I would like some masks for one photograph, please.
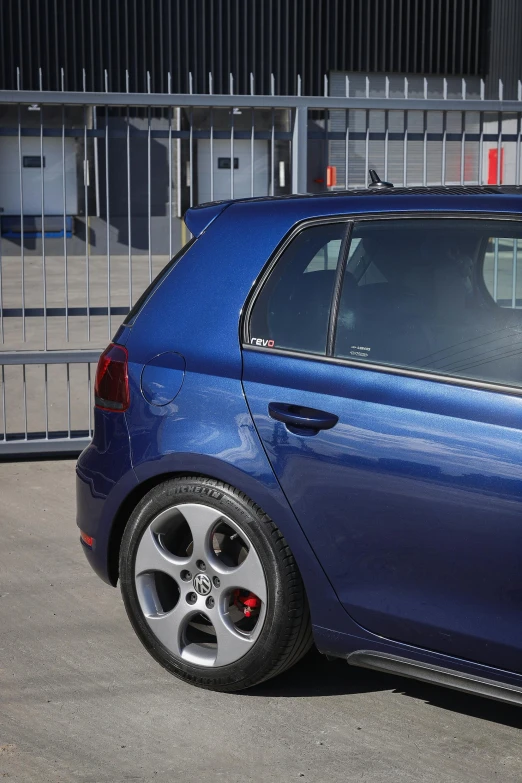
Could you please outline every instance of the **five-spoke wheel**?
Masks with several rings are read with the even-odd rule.
[[[203,687],[231,691],[249,687],[288,668],[308,650],[312,641],[307,601],[296,563],[282,534],[254,503],[232,487],[204,478],[176,478],[157,486],[146,495],[129,519],[120,548],[120,583],[127,611],[136,632],[151,654],[175,675]]]
[[[263,567],[252,543],[234,521],[215,508],[199,503],[184,503],[161,511],[144,531],[136,550],[135,569],[136,586],[140,606],[147,623],[158,640],[173,654],[193,663],[205,666],[222,666],[233,663],[246,654],[259,635],[266,614],[267,588]]]

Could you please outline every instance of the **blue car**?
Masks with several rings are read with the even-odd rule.
[[[391,188],[383,186],[362,191],[214,203],[189,210],[185,221],[193,237],[140,298],[99,360],[95,388],[95,433],[77,464],[77,519],[86,556],[103,581],[119,586],[131,624],[148,652],[174,675],[197,686],[222,691],[243,690],[287,670],[315,644],[319,651],[357,666],[390,671],[513,702],[522,702],[522,266],[522,189],[502,187]]]

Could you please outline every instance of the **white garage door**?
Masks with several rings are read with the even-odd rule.
[[[205,139],[199,139],[198,144],[197,166],[198,202],[203,203],[213,200],[250,197],[252,193],[251,173],[252,169],[252,150],[251,141],[246,139],[235,140],[233,147],[234,166],[233,173],[233,195],[231,185],[231,177],[232,153],[230,141],[222,139],[213,140],[213,153],[211,161],[211,148],[210,141]],[[253,196],[268,196],[269,186],[269,142],[264,140],[255,140],[253,146]],[[214,185],[212,194],[211,185],[211,170],[213,171]]]
[[[41,153],[40,137],[22,137],[22,163],[23,215],[36,215],[63,215],[64,211],[62,144],[62,138],[45,137],[43,145],[43,169]],[[0,215],[21,215],[19,142],[17,137],[1,137],[0,142]],[[65,138],[65,179],[66,185],[65,214],[75,216],[78,212],[76,153],[76,143],[74,138]],[[44,203],[42,211],[42,170],[44,175]]]

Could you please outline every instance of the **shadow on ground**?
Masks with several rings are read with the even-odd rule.
[[[318,697],[357,694],[380,691],[392,691],[437,707],[481,719],[517,728],[522,728],[522,708],[402,677],[349,666],[342,660],[329,661],[313,649],[305,658],[289,671],[275,678],[244,692],[247,696],[279,698]]]

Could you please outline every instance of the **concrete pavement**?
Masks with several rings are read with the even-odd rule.
[[[224,695],[199,690],[177,681],[151,660],[131,631],[118,591],[103,584],[90,570],[81,551],[74,519],[74,461],[0,463],[0,779],[20,783],[121,783],[172,783],[191,781],[341,783],[394,783],[398,781],[440,783],[474,783],[522,780],[522,710],[399,678],[359,670],[312,655],[287,674],[241,695]]]

